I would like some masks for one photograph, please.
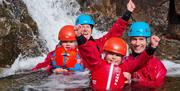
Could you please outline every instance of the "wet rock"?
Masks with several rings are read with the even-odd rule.
[[[20,53],[25,57],[34,57],[40,55],[42,51],[44,51],[46,50],[42,48],[43,44],[42,39],[41,41],[38,37],[38,31],[36,22],[34,21],[33,20],[28,13],[27,9],[25,5],[22,0],[2,0],[2,1],[0,5],[0,66],[4,66],[11,65],[18,56]]]
[[[0,87],[1,91],[25,91],[24,88],[24,86],[29,85],[33,85],[33,86],[37,85],[41,85],[40,84],[43,79],[47,79],[49,75],[46,71],[35,71],[37,72],[32,72],[20,74],[17,74],[5,77],[0,78]],[[33,91],[35,90],[30,90]]]

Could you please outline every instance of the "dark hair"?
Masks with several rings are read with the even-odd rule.
[[[90,24],[91,29],[93,29],[94,25]]]

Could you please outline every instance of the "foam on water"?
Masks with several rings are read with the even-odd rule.
[[[56,90],[58,91],[66,89],[71,89],[82,88],[80,89],[84,88],[88,88],[89,86],[90,81],[89,78],[89,71],[84,71],[86,72],[81,72],[66,74],[53,74],[48,77],[48,79],[44,80],[41,81],[41,85],[37,86],[33,86],[29,85],[24,86],[24,90],[26,91],[30,91],[28,90],[31,89],[41,91],[43,90],[48,91],[56,91]]]
[[[167,76],[172,77],[180,77],[180,64],[178,64],[169,60],[164,60],[162,61],[165,66],[167,70]]]

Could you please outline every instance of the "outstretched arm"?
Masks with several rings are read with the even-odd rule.
[[[131,14],[135,9],[135,4],[131,1],[133,0],[129,0],[128,4],[127,5],[127,10],[123,16],[117,19],[115,23],[114,23],[110,29],[107,34],[100,38],[96,40],[96,43],[99,48],[101,48],[100,50],[102,53],[102,49],[104,44],[106,40],[112,37],[117,37],[122,36],[124,32],[128,26],[129,25],[128,21],[131,16]]]
[[[51,64],[51,58],[53,54],[55,51],[55,50],[49,53],[48,54],[44,61],[45,62],[39,63],[33,68],[32,67],[32,71],[35,71],[41,68],[47,67],[47,66]]]
[[[154,70],[153,68],[154,73],[146,73],[150,75],[148,75],[148,78],[144,79],[139,79],[141,80],[137,79],[136,79],[132,82],[134,82],[134,86],[136,87],[149,88],[155,89],[153,88],[158,88],[163,85],[167,70],[166,69],[163,64],[162,64],[160,60],[159,60],[155,57],[152,59],[157,61],[153,61],[155,62],[153,66]]]
[[[78,47],[80,55],[83,60],[83,64],[84,62],[88,67],[90,70],[91,70],[97,67],[98,63],[99,65],[101,61],[102,60],[100,56],[100,52],[98,50],[96,45],[94,41],[89,40],[88,42],[85,37],[81,35],[82,36],[77,37]]]

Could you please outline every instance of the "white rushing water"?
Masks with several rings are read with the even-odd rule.
[[[69,24],[74,25],[77,13],[80,13],[79,10],[80,7],[76,0],[23,0],[27,6],[29,14],[31,15],[33,19],[37,22],[39,34],[40,34],[40,38],[45,40],[47,48],[51,51],[53,50],[58,42],[58,33],[60,28],[65,25]],[[26,91],[30,91],[27,89],[33,89],[38,91],[44,89],[53,91],[61,89],[70,88],[75,88],[82,87],[80,88],[88,87],[89,85],[88,72],[83,72],[85,73],[74,74],[70,76],[65,76],[61,75],[55,76],[57,75],[53,75],[48,78],[48,82],[43,83],[39,86],[35,86],[29,85],[25,86],[24,89]],[[43,61],[47,55],[45,54],[42,56],[37,57],[33,58],[23,58],[21,54],[20,54],[11,67],[3,70],[3,74],[0,74],[1,77],[23,72],[25,71],[23,70],[29,70],[37,64]],[[93,35],[96,39],[99,35],[103,35],[94,30]]]
[[[46,45],[50,52],[51,51],[55,48],[55,47],[58,42],[58,35],[59,29],[63,26],[68,24],[72,24],[74,25],[75,20],[78,14],[80,13],[79,10],[80,7],[76,0],[23,0],[27,6],[28,10],[29,13],[32,17],[37,23],[38,26],[38,30],[40,34],[40,38],[44,39],[46,41]],[[89,86],[88,83],[89,81],[87,75],[89,74],[86,72],[81,75],[77,74],[73,76],[67,76],[62,78],[62,76],[57,76],[51,75],[47,80],[49,81],[44,83],[39,86],[35,86],[29,85],[25,86],[24,89],[26,91],[30,91],[27,89],[32,89],[32,88],[38,91],[40,91],[43,89],[56,91],[56,89],[74,88],[81,87],[85,87]],[[21,53],[9,69],[4,69],[2,76],[5,76],[13,74],[22,70],[29,70],[37,64],[43,61],[47,55],[45,54],[41,56],[34,58],[22,58]],[[163,64],[164,64],[168,71],[168,72],[167,76],[180,76],[180,64],[177,64],[167,60],[163,60]],[[98,32],[95,28],[93,32],[93,37],[96,38],[100,37],[106,33],[104,33]],[[86,74],[85,79],[81,79],[85,76]],[[68,82],[70,81],[71,83]]]
[[[38,28],[40,35],[40,37],[46,41],[46,46],[48,47],[49,51],[52,51],[55,47],[58,42],[58,38],[57,40],[59,29],[63,26],[69,24],[74,24],[76,17],[77,17],[76,14],[80,13],[79,10],[80,7],[76,0],[23,0],[27,6],[29,14],[31,15],[33,19],[37,22]],[[12,68],[4,70],[4,74],[2,75],[9,75],[13,74],[19,70],[30,69],[36,65],[38,63],[43,61],[46,56],[46,54],[43,54],[45,55],[39,57],[33,58],[22,58],[20,54],[11,67]],[[180,76],[180,64],[177,64],[167,60],[164,60],[163,62],[165,66],[168,70],[168,72],[167,76]],[[103,35],[104,33],[99,32],[95,30],[93,31],[93,35],[96,39],[97,38]]]
[[[33,91],[35,90],[36,91],[61,91],[61,90],[63,91],[65,89],[72,89],[81,88],[85,88],[89,87],[89,71],[84,71],[86,72],[78,72],[75,74],[66,75],[60,74],[56,75],[58,74],[53,74],[48,77],[44,82],[42,79],[41,83],[42,84],[37,86],[28,85],[24,86],[24,91],[29,91],[29,89],[33,89]],[[69,91],[73,91],[75,90],[71,90]]]

